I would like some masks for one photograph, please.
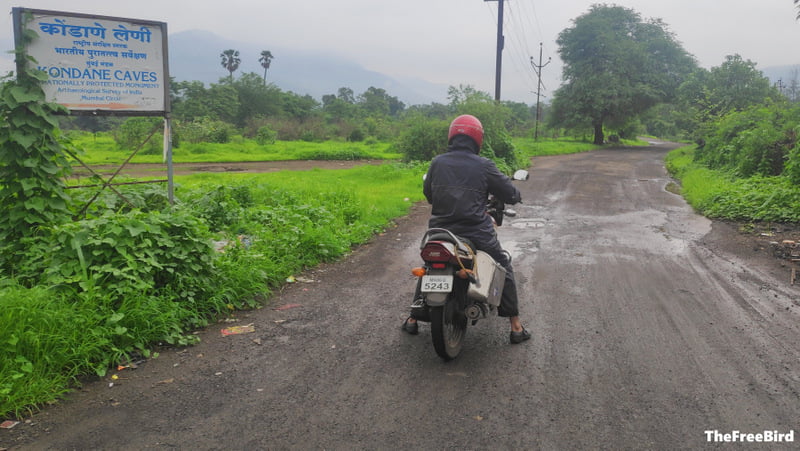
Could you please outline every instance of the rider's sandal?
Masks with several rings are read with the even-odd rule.
[[[530,339],[531,335],[527,330],[523,328],[523,330],[519,332],[511,331],[510,338],[510,344],[518,344]]]
[[[402,330],[411,335],[417,335],[419,332],[419,325],[417,321],[416,321],[412,323],[408,321],[412,318],[408,317],[404,322],[402,326]]]

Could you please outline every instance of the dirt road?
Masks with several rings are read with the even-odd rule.
[[[335,160],[287,160],[281,161],[228,162],[208,163],[173,163],[173,175],[184,175],[202,173],[218,173],[223,172],[246,173],[257,173],[274,172],[287,170],[292,171],[317,169],[345,169],[366,164],[384,164],[382,160],[345,160],[341,161]],[[166,164],[146,163],[129,163],[125,165],[95,165],[91,167],[91,171],[85,167],[77,165],[73,167],[73,178],[87,177],[94,172],[108,178],[119,171],[120,176],[139,177],[157,177],[166,179],[168,177]]]
[[[10,430],[0,430],[0,445],[17,449],[546,449],[696,449],[709,446],[707,430],[727,433],[800,432],[800,289],[789,284],[789,270],[755,242],[741,237],[734,228],[706,220],[664,188],[670,181],[661,162],[669,146],[661,144],[648,148],[609,150],[566,156],[535,158],[530,181],[519,183],[524,201],[499,233],[513,256],[521,295],[521,314],[534,339],[521,345],[508,345],[508,324],[495,317],[470,329],[461,357],[445,364],[433,352],[426,324],[418,337],[405,335],[399,329],[414,285],[408,269],[418,263],[418,244],[429,210],[421,204],[391,229],[338,264],[324,266],[300,276],[264,309],[237,315],[237,323],[219,323],[200,333],[203,342],[191,348],[166,350],[135,370],[117,371],[120,379],[91,382],[68,399]],[[221,328],[252,324],[254,333],[222,336]]]

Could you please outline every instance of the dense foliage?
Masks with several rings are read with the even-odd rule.
[[[666,160],[666,165],[671,174],[681,180],[681,193],[696,210],[708,217],[747,222],[759,222],[795,223],[800,222],[800,187],[788,178],[781,176],[767,176],[757,175],[746,178],[739,178],[724,170],[714,170],[696,162],[694,156],[695,148],[688,146],[670,153]]]
[[[660,20],[643,21],[638,13],[630,9],[612,5],[596,4],[588,12],[574,20],[574,26],[561,32],[557,41],[564,65],[563,72],[564,83],[555,93],[550,125],[568,128],[592,127],[595,145],[604,143],[604,127],[609,125],[623,131],[627,123],[657,104],[671,99],[682,82],[695,66],[694,60],[681,46]],[[636,136],[621,136],[631,138]]]
[[[800,123],[800,106],[792,106],[768,102],[761,105],[757,105],[738,111],[732,111],[720,117],[712,123],[712,127],[702,145],[698,148],[696,159],[713,169],[729,169],[742,178],[756,175],[770,176],[783,174],[785,164],[789,164],[793,171],[799,163],[793,150],[797,143],[797,128]]]
[[[337,259],[384,228],[392,219],[405,213],[413,201],[421,199],[421,176],[425,166],[404,166],[388,164],[341,171],[229,175],[200,175],[179,179],[178,205],[170,208],[161,189],[133,185],[120,188],[133,207],[119,201],[115,194],[101,196],[87,218],[41,228],[40,233],[23,241],[25,251],[16,255],[12,271],[0,277],[0,327],[4,332],[0,356],[0,412],[20,414],[64,393],[82,374],[104,375],[111,365],[148,354],[155,344],[187,344],[197,340],[190,332],[220,315],[263,304],[271,291],[284,283],[288,276],[321,262]]]
[[[54,113],[63,110],[60,106],[44,103],[45,96],[39,82],[47,77],[44,73],[26,68],[29,61],[23,54],[17,53],[21,68],[19,77],[14,81],[6,81],[0,88],[0,163],[0,210],[4,212],[0,216],[0,271],[9,271],[17,253],[23,249],[22,239],[35,234],[41,226],[60,223],[69,219],[69,207],[70,199],[65,192],[65,185],[62,177],[69,173],[69,166],[64,148],[59,139],[59,131]]]

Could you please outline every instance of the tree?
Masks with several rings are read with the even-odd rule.
[[[564,63],[563,74],[564,83],[554,95],[551,125],[572,128],[592,127],[596,145],[604,142],[604,125],[621,127],[660,102],[669,100],[684,79],[696,66],[694,59],[680,45],[664,23],[658,19],[644,21],[634,10],[622,7],[596,4],[586,13],[573,21],[574,26],[563,30],[558,36],[559,52]]]
[[[486,93],[476,90],[474,86],[470,85],[463,85],[463,84],[456,87],[452,85],[448,87],[448,92],[447,97],[450,102],[450,106],[454,108],[470,99],[480,98],[480,102],[491,98],[488,93]]]
[[[233,72],[238,69],[241,62],[239,55],[239,50],[229,49],[224,51],[220,54],[221,60],[221,65],[226,68],[229,72],[230,76],[230,81],[233,82]]]
[[[337,97],[341,100],[347,103],[351,104],[355,104],[355,96],[354,92],[351,88],[345,87],[341,87],[338,91]]]
[[[259,61],[264,69],[264,83],[266,86],[266,75],[271,63],[271,61],[274,57],[269,50],[262,51],[260,56]]]
[[[236,114],[235,124],[240,127],[244,126],[249,118],[277,116],[282,113],[282,109],[281,105],[283,94],[280,89],[271,83],[264,84],[262,78],[257,74],[253,72],[249,72],[241,75],[232,85],[235,89],[238,97],[238,110]]]
[[[302,121],[306,120],[313,116],[315,110],[319,108],[320,104],[311,96],[307,94],[302,96],[292,92],[285,92],[282,97],[282,105],[283,111],[288,117]]]
[[[340,120],[349,119],[355,117],[357,113],[357,108],[354,104],[332,94],[322,96],[322,106],[323,112],[327,114],[332,120]]]
[[[358,103],[366,114],[370,116],[387,116],[385,115],[397,116],[405,107],[404,103],[400,101],[395,97],[391,96],[382,88],[369,87],[366,91],[359,96]]]
[[[230,122],[234,122],[240,107],[239,97],[232,84],[212,84],[207,90],[201,81],[183,81],[171,85],[173,99],[172,104],[173,113],[176,118],[189,121],[207,117],[212,119]]]
[[[728,113],[741,111],[763,103],[768,99],[776,100],[783,97],[762,72],[756,69],[756,64],[748,60],[744,60],[738,55],[729,55],[722,64],[709,70],[699,68],[679,87],[678,94],[680,110],[685,117],[691,136],[701,146],[717,126],[717,121]]]
[[[696,122],[703,123],[711,121],[731,111],[741,111],[751,106],[763,103],[766,98],[778,98],[779,94],[776,88],[772,86],[768,78],[764,76],[762,72],[756,69],[756,64],[749,60],[743,60],[741,56],[737,54],[726,56],[726,60],[721,65],[708,70],[700,68],[696,69],[679,88],[678,94],[681,102],[686,110],[693,109],[697,115]]]

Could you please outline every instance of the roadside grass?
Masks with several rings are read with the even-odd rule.
[[[672,176],[679,180],[681,184],[680,193],[695,210],[708,217],[744,222],[761,222],[794,223],[800,222],[800,187],[795,185],[786,177],[779,176],[769,177],[757,176],[746,178],[739,178],[728,172],[709,169],[694,161],[695,146],[688,146],[674,150],[668,154],[665,160],[666,167]]]
[[[519,151],[527,157],[553,155],[569,154],[588,151],[602,148],[602,146],[598,146],[586,141],[570,138],[560,138],[556,139],[548,138],[539,138],[537,141],[532,138],[514,138],[513,142]]]
[[[21,256],[20,270],[14,279],[0,279],[0,330],[4,331],[0,353],[0,416],[22,417],[63,396],[84,377],[106,377],[108,369],[134,355],[148,355],[155,345],[187,345],[197,338],[188,333],[236,310],[252,308],[268,303],[270,293],[287,282],[292,275],[323,262],[337,260],[391,225],[392,219],[406,215],[412,204],[422,199],[421,186],[425,165],[388,164],[377,166],[367,165],[345,170],[319,170],[254,174],[202,174],[176,177],[178,205],[173,209],[163,208],[165,192],[154,196],[152,186],[133,185],[120,188],[128,198],[145,209],[161,207],[162,211],[129,211],[112,195],[97,198],[110,213],[92,209],[90,218],[43,232],[25,256]]]
[[[624,140],[616,144],[596,145],[588,141],[574,138],[539,138],[537,141],[532,138],[513,138],[513,142],[522,155],[527,158],[537,156],[560,155],[591,151],[607,147],[622,146],[648,146],[650,143],[640,140]]]
[[[322,262],[335,261],[390,226],[393,220],[406,214],[413,203],[422,200],[422,177],[428,165],[391,162],[378,166],[366,165],[344,170],[315,170],[294,172],[202,174],[175,177],[177,206],[168,208],[163,185],[130,185],[118,187],[135,206],[131,208],[108,190],[100,193],[85,219],[46,229],[32,239],[13,279],[0,279],[0,342],[0,416],[22,417],[60,398],[87,378],[108,377],[108,371],[128,359],[149,355],[159,345],[187,345],[197,341],[191,332],[240,309],[254,308],[269,302],[271,292],[290,282],[291,276]],[[272,153],[263,148],[221,146],[194,151],[197,161],[208,161],[212,155],[220,161],[301,158],[321,158],[327,149],[340,157],[346,145],[366,149],[380,148],[377,157],[394,159],[383,144],[321,143],[290,143],[286,149]],[[597,148],[586,142],[559,140],[535,143],[522,140],[520,146],[525,156],[569,153]],[[98,143],[86,161],[90,164],[117,162],[128,156],[98,136]],[[74,196],[88,200],[96,190],[76,190]],[[148,155],[152,162],[160,162],[160,155]]]
[[[86,357],[95,353],[92,337],[86,332],[92,329],[90,324],[96,315],[60,295],[56,295],[44,287],[25,288],[10,280],[2,280],[0,284],[0,326],[4,330],[0,355],[0,418],[12,413],[17,416],[34,412],[37,406],[57,399],[67,391],[77,375],[86,370],[84,365]]]

